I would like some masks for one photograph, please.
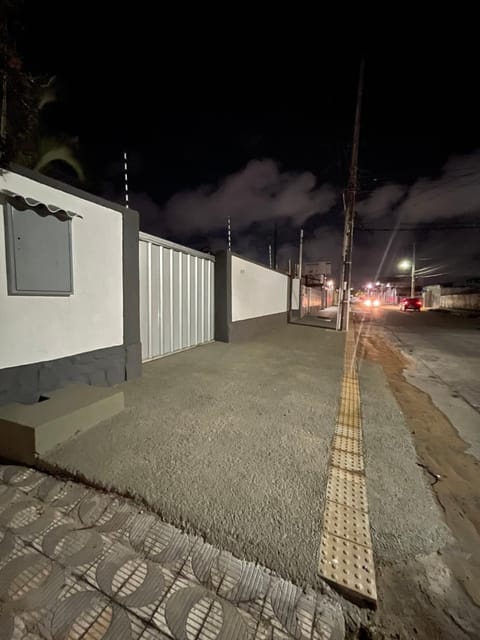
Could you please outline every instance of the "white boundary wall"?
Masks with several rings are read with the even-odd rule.
[[[284,274],[233,255],[231,266],[232,308],[232,322],[272,315],[287,312],[288,292],[288,276]]]
[[[8,295],[6,264],[5,227],[2,205],[0,219],[0,369],[56,359],[90,351],[123,344],[123,278],[122,255],[122,213],[12,172],[6,171],[0,177],[0,188],[74,212],[82,217],[74,217],[71,222],[73,287],[73,294],[68,296],[18,295]]]

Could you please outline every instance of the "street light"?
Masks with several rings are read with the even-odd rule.
[[[411,269],[411,292],[410,296],[413,298],[415,295],[415,244],[413,244],[412,253],[412,260],[404,259],[398,264],[398,268],[402,270],[406,270]]]

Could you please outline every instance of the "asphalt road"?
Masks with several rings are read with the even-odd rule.
[[[480,318],[466,318],[447,313],[434,311],[412,312],[401,312],[397,308],[383,307],[375,323],[383,326],[398,344],[404,353],[414,360],[414,369],[408,373],[409,380],[428,393],[441,411],[447,416],[471,449],[471,453],[480,459]]]

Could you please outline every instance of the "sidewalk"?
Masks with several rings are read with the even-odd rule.
[[[329,451],[333,434],[343,365],[344,335],[292,324],[282,329],[242,344],[215,343],[146,364],[142,378],[123,385],[127,409],[121,414],[81,435],[51,453],[43,462],[74,473],[92,483],[142,500],[173,525],[206,538],[209,542],[238,556],[257,561],[300,585],[321,586],[316,560],[319,547]]]
[[[88,627],[93,638],[173,638],[177,640],[249,639],[344,640],[345,628],[383,633],[386,637],[429,638],[431,629],[440,637],[474,638],[454,627],[469,629],[474,617],[461,598],[444,559],[454,541],[432,493],[429,476],[419,464],[410,430],[379,363],[359,362],[360,394],[364,439],[365,475],[379,598],[375,618],[349,605],[324,584],[318,573],[326,489],[326,481],[343,367],[344,335],[307,326],[290,325],[285,329],[248,343],[236,345],[214,344],[146,365],[143,379],[124,385],[128,410],[53,452],[43,464],[56,464],[94,482],[140,498],[135,502],[20,467],[0,467],[0,638],[27,638],[27,630],[49,640],[65,638],[75,622],[71,637],[82,637]],[[347,449],[342,460],[333,461],[341,469],[351,462]],[[346,530],[352,523],[342,515],[337,526]]]
[[[300,318],[291,319],[292,324],[296,324],[330,329],[336,330],[336,324],[338,308],[336,305],[331,307],[328,307],[320,311],[314,315],[307,315]]]
[[[344,619],[338,597],[326,586],[322,593],[304,592],[261,567],[238,559],[164,523],[155,515],[126,500],[88,488],[78,483],[65,482],[25,467],[0,466],[0,636],[1,640],[86,638],[111,640],[198,639],[226,638],[230,640],[265,639],[343,640],[345,633]]]

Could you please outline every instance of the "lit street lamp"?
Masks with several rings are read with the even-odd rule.
[[[398,264],[398,268],[405,271],[411,268],[411,292],[410,297],[414,298],[415,294],[415,244],[413,244],[412,253],[412,260],[404,259]]]

